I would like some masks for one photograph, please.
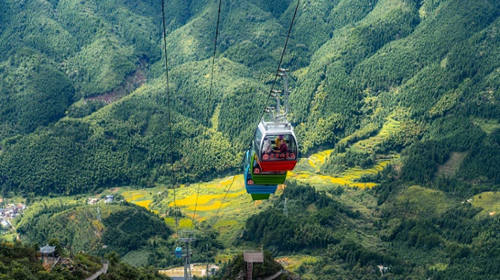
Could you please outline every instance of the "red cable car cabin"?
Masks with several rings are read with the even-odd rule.
[[[261,121],[258,126],[253,143],[262,170],[267,172],[274,171],[289,171],[294,169],[298,159],[298,144],[291,124],[287,122],[282,122],[278,123]]]

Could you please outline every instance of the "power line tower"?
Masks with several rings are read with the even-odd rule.
[[[185,244],[186,251],[187,252],[181,256],[185,258],[184,271],[184,280],[192,280],[191,264],[190,260],[192,253],[189,248],[189,244],[197,240],[194,236],[195,232],[193,231],[180,231],[178,232],[179,236],[179,241]]]

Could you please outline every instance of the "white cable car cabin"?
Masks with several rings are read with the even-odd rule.
[[[254,148],[258,158],[259,164],[263,171],[267,172],[272,171],[288,171],[293,170],[297,162],[298,156],[298,145],[296,137],[294,133],[292,125],[288,122],[265,122],[263,119],[259,124],[254,136]]]

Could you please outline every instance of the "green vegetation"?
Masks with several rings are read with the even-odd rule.
[[[253,272],[252,276],[256,278],[263,278],[271,276],[280,271],[282,267],[279,263],[274,260],[271,253],[266,251],[264,254],[264,263],[254,263],[253,268]],[[247,267],[242,254],[237,254],[231,261],[220,273],[223,274],[222,279],[238,279],[239,275],[243,274],[246,275]],[[275,279],[288,279],[283,275]]]
[[[356,218],[358,215],[324,194],[318,193],[315,189],[308,186],[298,186],[289,183],[283,194],[291,201],[295,201],[293,211],[290,216],[285,216],[281,209],[268,209],[258,214],[251,217],[247,220],[243,234],[243,240],[252,241],[258,244],[262,244],[269,250],[279,253],[296,252],[307,249],[309,250],[325,248],[330,244],[335,244],[339,242],[339,237],[335,234],[333,230],[345,222],[347,217]],[[305,211],[312,206],[317,210],[314,211]],[[276,204],[281,201],[275,201]]]
[[[312,255],[296,262],[293,269],[305,279],[376,279],[380,278],[493,279],[498,272],[498,203],[496,193],[500,188],[500,2],[496,0],[361,0],[301,1],[282,66],[291,69],[291,114],[303,158],[272,200],[252,204],[239,177],[224,203],[221,199],[230,183],[219,179],[238,173],[243,155],[262,112],[295,7],[295,1],[231,0],[223,3],[214,72],[211,68],[217,11],[213,1],[166,1],[166,16],[169,80],[167,86],[164,61],[160,1],[74,0],[23,1],[7,0],[0,2],[0,188],[2,197],[23,196],[32,207],[15,224],[24,241],[42,243],[57,237],[64,252],[87,251],[102,255],[114,252],[133,265],[171,266],[181,263],[171,255],[175,244],[165,223],[175,227],[173,189],[177,190],[180,212],[180,228],[193,227],[202,230],[198,237],[213,248],[197,261],[235,253],[237,248],[258,247],[261,243],[274,253]],[[95,193],[117,186],[131,186],[119,192],[133,204],[102,206],[100,222],[94,207],[67,200],[62,196]],[[108,279],[138,276],[151,268],[134,269],[123,263]],[[288,218],[282,212],[283,194],[291,201]],[[60,196],[60,200],[38,201],[39,195]],[[37,267],[26,275],[37,275]],[[140,255],[140,262],[130,261]],[[377,265],[389,267],[380,271]]]
[[[86,254],[79,253],[69,259],[65,257],[66,263],[57,265],[52,269],[47,272],[39,259],[40,255],[35,248],[24,245],[18,242],[14,243],[2,243],[0,245],[0,277],[3,279],[31,279],[29,280],[43,279],[72,280],[85,279],[90,276],[101,268],[102,264],[100,259]],[[149,268],[145,268],[137,269],[119,262],[119,258],[111,261],[107,274],[102,274],[99,279],[170,279],[167,277],[159,275],[156,271]]]
[[[122,256],[131,251],[143,249],[148,252],[155,249],[152,243],[166,242],[172,232],[162,220],[143,208],[132,205],[100,205],[96,206],[79,203],[63,202],[59,200],[35,202],[16,224],[17,232],[22,236],[23,240],[32,244],[45,244],[51,239],[58,239],[63,249],[69,253],[83,251],[101,255],[114,250]],[[144,261],[148,261],[148,257]]]
[[[164,62],[161,58],[161,15],[158,2],[142,1],[134,3],[111,1],[60,1],[22,5],[14,1],[4,2],[1,52],[5,58],[0,64],[2,103],[0,135],[2,146],[0,170],[3,193],[73,194],[115,186],[132,184],[147,187],[162,184],[190,183],[233,172],[238,165],[258,120],[282,45],[279,38],[284,38],[294,5],[293,1],[282,1],[282,5],[253,1],[223,5],[218,52],[212,78],[211,62],[215,7],[207,2],[187,4],[178,0],[167,3],[167,46],[169,50],[172,132],[166,127],[168,119]],[[443,165],[453,152],[468,153],[452,177],[467,184],[472,182],[493,183],[498,181],[497,163],[493,161],[485,168],[478,167],[487,155],[496,154],[496,125],[494,121],[498,116],[498,58],[496,1],[469,1],[465,6],[454,0],[433,1],[367,0],[322,2],[301,6],[283,66],[295,69],[291,100],[293,121],[304,153],[314,152],[323,147],[335,148],[320,171],[326,175],[341,174],[347,168],[369,168],[402,152],[402,179],[422,185],[436,180],[437,165]],[[36,26],[41,26],[36,36],[31,36]],[[17,16],[22,9],[27,16]]]

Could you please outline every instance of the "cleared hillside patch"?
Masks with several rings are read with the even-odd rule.
[[[460,167],[463,161],[467,155],[467,153],[461,153],[455,152],[450,155],[450,157],[448,160],[444,165],[439,165],[437,175],[439,176],[443,176],[449,178],[453,177],[456,173]]]
[[[500,214],[500,193],[496,192],[484,192],[477,195],[473,196],[471,203],[473,206],[482,208],[483,209],[481,213],[485,215],[494,216]]]
[[[500,124],[498,120],[496,119],[487,119],[475,118],[473,121],[473,123],[479,126],[482,130],[488,134],[490,134],[494,131],[500,128]]]
[[[444,192],[426,188],[416,185],[409,187],[397,196],[392,203],[390,203],[385,206],[385,210],[400,215],[410,217],[415,217],[424,215],[431,216],[442,214],[451,207],[451,201],[446,196]]]
[[[146,250],[138,250],[134,251],[129,252],[121,258],[122,261],[131,265],[135,267],[139,267],[144,266],[148,264],[148,258],[151,253],[150,251]]]

